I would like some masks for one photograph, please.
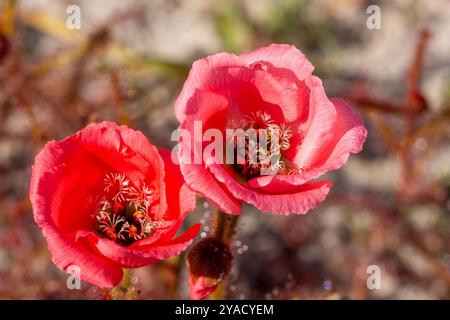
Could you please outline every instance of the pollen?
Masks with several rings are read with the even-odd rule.
[[[133,217],[137,219],[138,219],[143,216],[143,213],[140,211],[136,211],[133,213]]]

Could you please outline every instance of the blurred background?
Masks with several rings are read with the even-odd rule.
[[[0,299],[96,299],[106,294],[84,282],[80,291],[66,288],[67,275],[53,266],[44,238],[34,222],[28,198],[31,165],[35,156],[47,141],[62,139],[93,121],[112,120],[143,131],[153,144],[171,149],[170,133],[178,126],[173,111],[173,104],[194,60],[221,51],[239,53],[272,43],[294,44],[313,62],[316,74],[322,78],[329,97],[338,96],[349,100],[362,115],[370,133],[362,153],[351,157],[345,167],[326,176],[335,184],[324,204],[304,216],[273,216],[246,206],[233,246],[235,261],[231,277],[226,286],[226,298],[240,299],[450,299],[450,2],[445,0],[428,1],[298,0],[187,1],[177,0],[66,1],[34,0],[0,0]],[[186,267],[182,256],[136,270],[132,282],[139,299],[188,298]],[[200,238],[209,235],[214,208],[200,198],[196,209],[185,225],[201,220],[204,224]],[[381,269],[381,288],[371,290],[366,286],[367,268],[373,264]],[[69,5],[78,5],[81,10],[81,29],[66,28]],[[381,13],[381,29],[368,29],[368,5],[378,5]]]

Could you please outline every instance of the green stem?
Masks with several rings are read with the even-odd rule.
[[[223,281],[219,283],[215,291],[210,295],[210,299],[213,300],[224,300],[226,295],[225,289],[226,283],[226,279],[223,280]]]
[[[135,291],[132,286],[132,282],[133,270],[131,269],[124,269],[124,275],[121,283],[110,291],[110,297],[113,299],[122,299],[133,300],[137,299],[137,297],[135,293]]]
[[[124,269],[124,275],[121,286],[123,291],[128,291],[132,283],[131,284],[132,279],[133,271],[132,269]]]

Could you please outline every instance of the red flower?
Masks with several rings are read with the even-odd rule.
[[[179,154],[182,173],[190,187],[205,196],[226,212],[239,215],[242,201],[252,204],[263,211],[279,214],[303,214],[315,207],[324,200],[332,185],[330,181],[310,181],[331,170],[337,169],[346,163],[350,153],[356,153],[361,150],[367,134],[362,120],[344,100],[327,98],[320,79],[312,75],[313,67],[300,51],[290,45],[272,45],[238,56],[226,53],[221,53],[198,60],[193,65],[188,78],[175,104],[175,111],[181,127],[195,137],[195,121],[201,121],[203,133],[208,129],[215,128],[223,132],[228,128],[264,130],[278,129],[280,150],[265,155],[278,157],[275,174],[263,175],[261,171],[267,167],[262,163],[254,164],[249,161],[250,152],[240,156],[245,162],[231,165],[221,162],[217,154],[203,155],[201,163],[193,163],[191,150],[198,151],[189,138],[181,137]],[[263,150],[257,149],[255,153],[260,158]],[[270,135],[267,142],[273,142]]]
[[[195,225],[179,237],[174,238],[186,214],[195,207],[195,195],[184,183],[179,169],[171,160],[171,152],[164,150],[158,151],[145,137],[142,133],[110,122],[105,122],[98,124],[91,124],[75,134],[59,142],[50,141],[37,156],[32,171],[30,194],[35,220],[44,233],[54,264],[64,271],[71,265],[79,266],[81,279],[101,287],[113,287],[120,283],[123,275],[122,268],[137,268],[179,254],[189,246],[199,230],[199,225]]]

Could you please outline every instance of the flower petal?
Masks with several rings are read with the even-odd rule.
[[[299,80],[305,80],[311,75],[314,68],[310,62],[306,58],[295,46],[283,44],[272,44],[272,45],[260,48],[254,51],[240,55],[240,58],[244,60],[248,66],[256,62],[262,61],[269,62],[274,66],[278,68],[282,68],[290,70],[294,72]]]
[[[333,98],[331,100],[335,108],[337,117],[333,137],[327,146],[323,146],[321,154],[317,158],[317,162],[313,164],[310,168],[296,175],[287,175],[265,176],[252,179],[247,183],[254,188],[260,188],[268,192],[279,190],[280,186],[286,183],[294,185],[299,185],[316,178],[329,171],[338,169],[346,163],[350,153],[357,153],[361,151],[365,140],[367,136],[367,131],[361,118],[358,113],[353,110],[351,106],[341,99]]]
[[[65,270],[70,266],[75,265],[80,268],[80,278],[85,281],[92,283],[100,287],[114,287],[121,281],[123,274],[120,266],[109,260],[92,252],[82,245],[75,242],[73,238],[70,234],[64,232],[55,224],[54,217],[57,216],[62,207],[65,197],[68,188],[72,188],[74,178],[66,175],[65,167],[58,167],[56,166],[63,154],[55,142],[49,142],[37,156],[32,171],[30,190],[30,199],[32,204],[34,217],[35,221],[42,230],[52,256],[52,260],[59,269]],[[63,143],[69,143],[72,139],[68,139]]]
[[[196,205],[196,194],[184,183],[184,178],[181,173],[179,165],[175,164],[172,160],[172,157],[177,157],[177,155],[168,150],[162,149],[159,152],[164,162],[165,170],[165,181],[167,200],[168,207],[165,216],[168,220],[173,220],[177,219],[182,220],[186,215],[188,213],[194,209]]]
[[[116,262],[121,266],[127,268],[136,268],[148,265],[160,260],[178,255],[185,250],[191,244],[193,239],[198,234],[201,224],[196,224],[187,230],[187,231],[177,238],[163,242],[158,241],[150,245],[140,245],[139,241],[135,242],[132,246],[128,247],[122,246],[107,238],[101,238],[93,232],[80,232],[78,235],[78,239],[86,238],[91,245],[95,249],[104,256],[111,260]]]
[[[193,96],[196,89],[206,89],[212,80],[217,81],[217,78],[221,76],[221,72],[215,73],[211,71],[223,68],[227,68],[233,66],[243,66],[243,64],[236,55],[225,53],[220,53],[195,61],[193,64],[187,79],[184,84],[182,90],[175,103],[175,112],[177,119],[181,122],[186,118],[186,108],[188,104],[188,100]]]
[[[255,62],[251,67],[255,74],[254,84],[258,89],[263,101],[276,105],[282,110],[283,116],[283,122],[289,123],[302,120],[307,114],[309,103],[309,89],[304,81],[299,80],[292,70],[276,67],[269,63],[261,61],[262,62]],[[266,111],[273,115],[271,110],[264,110]]]
[[[111,166],[111,170],[125,174],[131,181],[145,181],[154,188],[158,190],[159,203],[157,211],[162,215],[166,210],[167,206],[165,198],[163,162],[156,147],[149,143],[148,139],[139,131],[133,130],[125,126],[119,126],[112,122],[103,121],[105,122],[91,124],[81,130],[76,134],[79,145],[93,156],[103,162],[105,166]]]
[[[195,94],[189,102],[189,106],[186,112],[187,118],[179,128],[190,132],[190,136],[181,136],[179,142],[179,149],[178,153],[181,172],[190,188],[199,193],[205,196],[224,211],[233,214],[240,214],[240,202],[235,199],[223,188],[205,168],[203,164],[196,164],[195,154],[197,154],[201,162],[203,162],[202,150],[198,150],[194,145],[196,139],[194,131],[194,121],[201,121],[204,130],[206,125],[213,115],[217,114],[227,106],[227,101],[222,97],[214,93],[204,90],[196,90]],[[199,132],[202,136],[199,139],[203,139],[203,132]]]
[[[285,184],[277,193],[266,193],[262,190],[252,189],[240,184],[237,180],[234,172],[222,165],[214,164],[210,164],[209,168],[216,178],[227,187],[230,192],[237,198],[253,205],[262,211],[277,214],[304,214],[316,207],[324,200],[332,185],[331,181],[321,181],[309,183],[298,186],[289,186]]]
[[[337,116],[333,139],[320,155],[314,166],[319,168],[319,171],[325,172],[337,169],[346,163],[350,153],[357,153],[361,151],[367,136],[367,131],[361,118],[358,113],[354,111],[352,107],[342,99],[332,98],[331,100],[335,107]]]
[[[240,201],[236,200],[223,186],[219,184],[212,174],[201,165],[195,164],[185,165],[181,164],[181,169],[186,181],[192,189],[203,195],[215,205],[225,212],[232,214],[240,214],[241,210]]]
[[[316,77],[312,77],[311,84],[309,119],[304,125],[299,128],[300,132],[297,133],[297,135],[304,131],[304,138],[298,147],[295,155],[291,161],[300,169],[308,167],[314,163],[322,152],[324,146],[328,145],[334,136],[334,128],[336,124],[336,111],[332,103],[327,97],[326,95],[320,79]]]

